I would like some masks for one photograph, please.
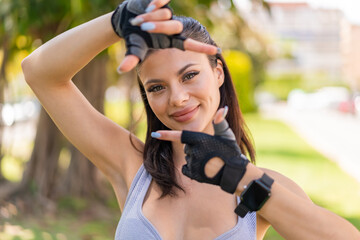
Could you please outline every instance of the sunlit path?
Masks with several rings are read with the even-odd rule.
[[[286,104],[270,104],[262,107],[262,112],[265,117],[281,119],[288,124],[301,136],[310,144],[319,151],[330,159],[338,163],[344,170],[350,174],[360,182],[360,117],[348,114],[344,114],[339,112],[327,110],[301,110],[301,111],[289,108]]]

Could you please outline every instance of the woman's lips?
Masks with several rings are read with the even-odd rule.
[[[196,114],[198,109],[199,109],[199,106],[197,106],[193,108],[187,108],[183,110],[176,112],[172,114],[171,113],[171,117],[175,120],[179,122],[185,122],[189,120]]]

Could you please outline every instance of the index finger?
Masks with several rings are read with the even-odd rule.
[[[170,2],[170,0],[155,0],[151,1],[148,5],[147,10],[146,8],[146,12],[150,12],[154,10],[162,7]]]
[[[213,45],[208,44],[200,42],[197,41],[190,38],[187,38],[184,42],[184,49],[201,53],[204,53],[208,55],[212,55],[219,54],[221,53],[221,49]]]
[[[181,140],[182,131],[170,130],[160,130],[155,132],[154,132],[151,134],[152,136],[153,137],[160,140],[171,141],[175,142],[176,141],[180,142]]]

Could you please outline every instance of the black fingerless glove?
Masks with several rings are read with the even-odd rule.
[[[129,21],[139,15],[145,13],[145,9],[152,0],[128,0],[130,1],[125,1],[117,7],[112,16],[111,21],[114,30],[116,34],[125,39],[127,50],[126,55],[136,55],[142,61],[143,61],[149,48],[161,49],[168,48],[176,48],[184,50],[184,41],[186,38],[179,35],[180,34],[172,35],[159,34],[151,33],[151,34],[145,31],[142,31],[140,27],[131,25]],[[171,10],[169,6],[165,5],[164,7],[168,8]]]
[[[246,170],[246,167],[249,162],[246,156],[242,154],[234,135],[225,119],[224,121],[214,126],[215,132],[214,136],[198,132],[182,131],[181,142],[186,144],[184,150],[185,151],[187,164],[183,166],[182,170],[183,174],[194,180],[221,186],[223,190],[230,193],[234,193],[238,184],[244,175]],[[204,169],[207,162],[214,157],[219,157],[226,163],[217,174],[212,178],[206,176]]]

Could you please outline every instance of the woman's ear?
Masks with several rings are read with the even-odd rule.
[[[224,75],[223,64],[221,60],[219,59],[217,59],[217,64],[214,70],[217,78],[218,86],[220,88],[224,82]]]

